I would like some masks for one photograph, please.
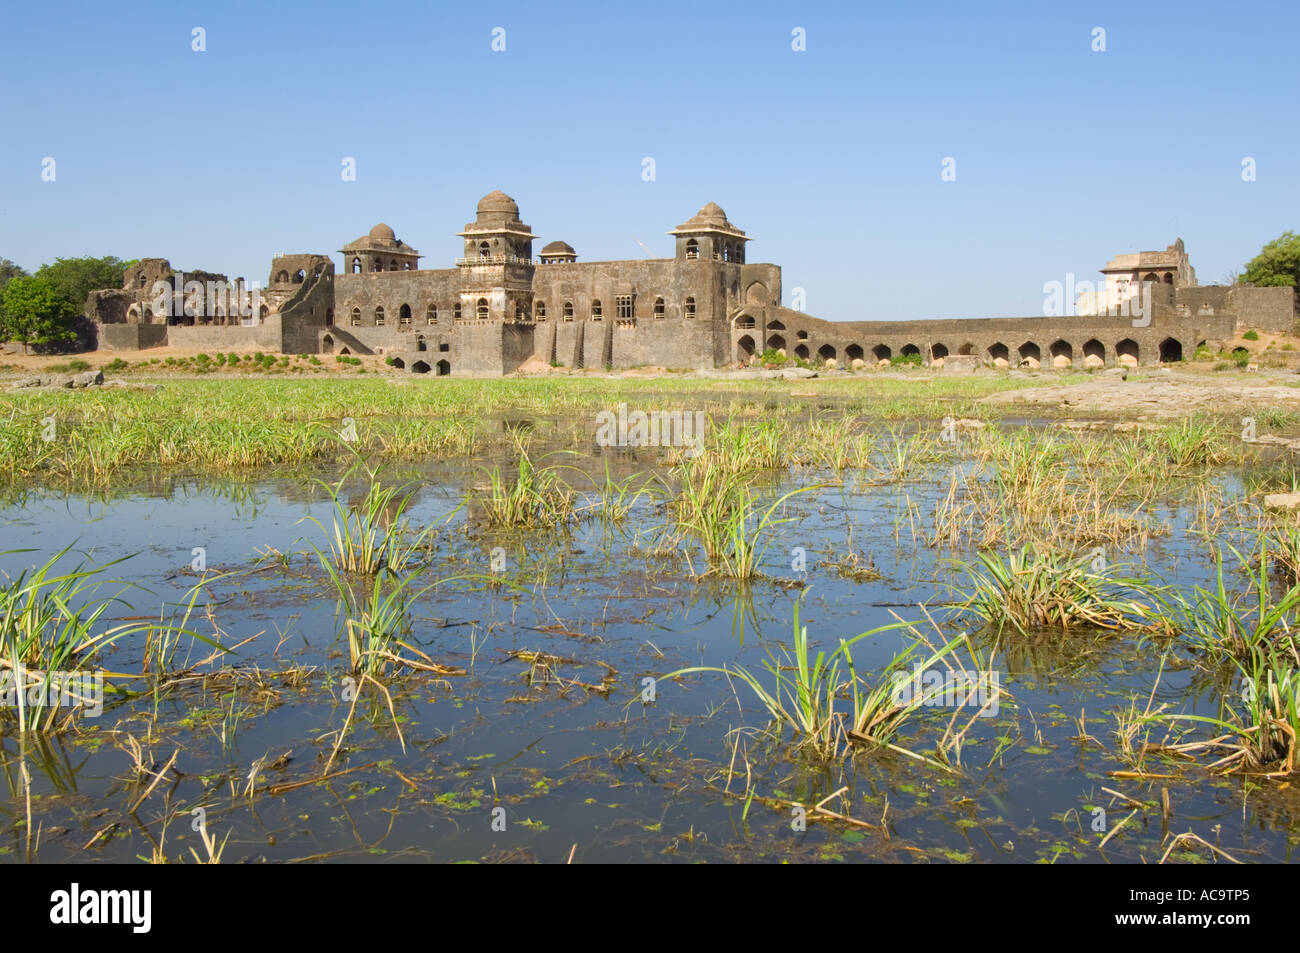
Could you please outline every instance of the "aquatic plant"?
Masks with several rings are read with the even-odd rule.
[[[1091,568],[1095,555],[1079,557],[1027,547],[1005,554],[979,552],[976,562],[955,562],[967,577],[963,585],[949,587],[968,595],[952,605],[956,614],[971,614],[1000,631],[1008,627],[1023,635],[1047,629],[1063,631],[1082,626],[1122,630],[1147,630],[1164,627],[1150,584],[1141,578],[1116,576],[1106,567]]]

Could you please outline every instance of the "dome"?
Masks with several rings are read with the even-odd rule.
[[[369,238],[391,241],[395,239],[395,234],[393,229],[384,223],[378,223],[369,232]]]
[[[713,223],[724,223],[727,221],[725,213],[720,206],[713,202],[709,202],[697,213],[694,219],[700,221],[705,221]]]
[[[564,255],[576,255],[574,248],[565,242],[557,240],[549,243],[541,250],[541,254],[545,256]]]
[[[480,217],[485,215],[506,216],[512,219],[517,219],[519,215],[519,208],[516,202],[509,196],[498,189],[482,197],[477,206],[477,212]]]

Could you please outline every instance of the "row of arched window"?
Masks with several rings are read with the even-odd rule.
[[[617,319],[628,320],[634,318],[632,295],[620,295],[615,298]],[[593,299],[590,304],[589,320],[601,322],[604,318],[603,304],[600,299]],[[545,301],[539,299],[534,301],[534,312],[536,321],[543,322],[548,320],[548,313]],[[661,297],[657,297],[654,302],[652,313],[655,319],[664,319],[666,315],[665,300]],[[694,297],[687,297],[683,307],[683,318],[696,318],[696,302]],[[574,304],[570,301],[565,301],[562,306],[561,321],[575,321]]]
[[[630,320],[634,317],[632,295],[620,295],[615,298],[617,319]],[[397,313],[397,327],[410,329],[414,322],[412,310],[409,304],[401,304]],[[384,306],[375,306],[369,316],[374,327],[387,326],[389,316]],[[477,320],[488,320],[491,314],[488,299],[480,297],[475,302],[474,315]],[[424,317],[424,324],[435,326],[446,312],[441,312],[436,304],[428,304]],[[590,302],[589,321],[604,321],[605,315],[601,299],[594,299]],[[534,301],[535,321],[546,322],[550,317],[545,300]],[[681,316],[694,320],[697,312],[695,297],[686,297]],[[657,297],[654,301],[652,313],[655,319],[664,319],[668,315],[663,297]],[[561,307],[560,320],[575,321],[574,302],[564,301]],[[361,307],[352,307],[349,318],[351,327],[362,327],[364,316]],[[456,303],[453,307],[451,317],[454,322],[462,319],[462,304]],[[515,318],[521,321],[528,320],[522,303],[517,303]]]
[[[375,257],[371,263],[371,272],[412,270],[412,264],[409,260],[399,263],[397,259],[391,259],[387,267],[381,258]],[[363,270],[363,263],[361,257],[354,257],[351,261],[350,270],[352,274],[361,274]]]
[[[744,248],[743,243],[723,242],[720,252],[715,252],[714,257],[725,262],[744,263]],[[687,259],[694,260],[699,258],[699,243],[694,239],[690,239],[686,242],[685,255]]]

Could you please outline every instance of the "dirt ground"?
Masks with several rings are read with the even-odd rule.
[[[1201,411],[1219,413],[1273,406],[1300,411],[1300,376],[1282,371],[1260,372],[1166,371],[1144,369],[1136,373],[1130,372],[1127,380],[1113,374],[1070,385],[1050,385],[997,393],[983,398],[979,403],[996,406],[1038,406],[1077,413],[1120,414],[1135,417],[1178,417]]]

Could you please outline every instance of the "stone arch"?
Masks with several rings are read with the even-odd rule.
[[[857,344],[850,344],[845,349],[845,359],[851,363],[856,360],[862,360],[864,355],[863,348]]]
[[[351,264],[351,273],[356,274],[362,273],[362,263],[360,257],[353,257]]]
[[[1171,363],[1181,361],[1183,356],[1183,349],[1181,341],[1173,337],[1169,337],[1160,342],[1158,350],[1159,359],[1160,363]]]
[[[973,356],[975,352],[975,347],[973,343],[969,342],[966,342],[959,346],[958,354],[962,356]]]
[[[783,336],[778,335],[769,335],[767,342],[767,349],[781,351],[786,348],[786,342]]]
[[[1102,367],[1105,363],[1105,349],[1103,344],[1098,340],[1094,338],[1085,342],[1083,346],[1084,367]]]
[[[1140,359],[1140,353],[1139,346],[1135,340],[1125,338],[1115,345],[1116,360],[1117,364],[1128,366],[1138,366]]]
[[[564,301],[562,309],[562,317],[563,321],[574,321],[574,307],[571,301]]]
[[[666,308],[664,299],[661,297],[657,297],[654,302],[653,309],[653,315],[654,319],[664,319],[666,315]]]
[[[427,351],[427,341],[423,334],[417,335],[417,351]]]
[[[375,258],[372,263],[372,272],[384,272],[384,267],[383,263],[381,259]]]
[[[818,357],[825,362],[831,362],[836,360],[837,354],[836,350],[831,344],[824,344],[817,351]]]
[[[437,325],[438,321],[438,310],[436,304],[429,304],[426,310],[426,325]]]
[[[304,283],[306,275],[304,269],[298,269],[293,277],[293,283]]]
[[[392,366],[398,369],[405,369],[405,362],[402,358],[398,357],[394,357],[390,360],[392,361],[391,366]]]
[[[1041,361],[1041,351],[1036,343],[1029,341],[1021,345],[1018,351],[1021,366],[1038,367]]]
[[[889,362],[892,358],[892,350],[886,344],[879,344],[872,348],[872,356],[878,363],[882,361]]]
[[[1010,364],[1009,358],[1010,354],[1008,346],[1004,343],[1000,342],[996,342],[987,348],[987,355],[990,362],[996,367],[1008,367]]]
[[[289,274],[286,270],[282,270],[278,272],[275,278],[276,283],[289,283]]]
[[[696,317],[696,304],[694,296],[686,298],[684,309],[684,317],[692,319]]]
[[[488,258],[491,254],[490,244],[486,241],[481,241],[478,246],[478,256],[481,258]]]
[[[807,360],[809,357],[809,348],[804,344],[800,344],[795,349],[795,353],[797,357],[803,360]]]
[[[1073,349],[1071,344],[1063,339],[1058,339],[1050,345],[1049,352],[1052,362],[1052,366],[1062,368],[1072,366],[1073,362]]]
[[[1173,273],[1166,272],[1163,277],[1163,283],[1171,286],[1174,282]]]
[[[750,304],[767,304],[770,300],[770,296],[767,288],[765,284],[759,281],[755,281],[750,284],[746,290],[745,301]]]
[[[770,331],[782,331],[786,329],[784,324],[779,320],[774,319],[766,323],[766,328]]]
[[[326,353],[332,353],[334,347],[336,342],[333,336],[327,333],[322,339],[322,347],[324,348]]]
[[[390,260],[389,271],[399,271],[399,266],[398,261],[395,259]]]
[[[796,339],[801,340],[807,340],[809,336],[807,330],[800,330],[796,332]]]
[[[694,239],[690,239],[686,242],[685,251],[685,257],[688,259],[697,259],[699,255],[698,241]]]
[[[914,356],[919,357],[921,353],[920,348],[914,344],[908,344],[904,345],[900,352],[902,357],[910,357]]]
[[[340,349],[339,354],[342,355],[349,355],[351,354],[350,350],[346,345]]]
[[[742,314],[737,316],[734,322],[735,329],[744,329],[746,330],[755,328],[756,324],[754,317],[748,314]]]
[[[479,298],[476,302],[476,318],[479,320],[485,320],[489,318],[490,314],[489,304],[486,298]]]
[[[412,318],[412,313],[409,304],[403,303],[399,309],[399,326],[410,326]]]
[[[593,299],[591,303],[590,318],[593,321],[603,321],[603,306],[600,299]]]
[[[386,322],[385,310],[383,306],[377,306],[374,311],[374,326],[384,326]]]
[[[1149,272],[1143,279],[1143,281],[1155,283],[1160,283],[1160,276],[1154,272]]]
[[[750,335],[746,334],[741,337],[737,342],[737,352],[741,360],[747,361],[753,357],[756,348],[755,341]]]
[[[1248,361],[1250,356],[1249,350],[1245,346],[1240,346],[1233,349],[1231,353],[1233,358],[1239,363]]]
[[[547,321],[546,305],[544,300],[536,300],[534,303],[534,316],[536,321],[541,322]]]
[[[930,357],[931,361],[943,361],[948,357],[949,353],[947,346],[941,343],[936,343],[931,345],[930,350]]]
[[[436,365],[436,376],[449,376],[450,374],[451,366],[448,360],[444,359],[438,361]]]
[[[361,312],[359,307],[355,307],[351,310],[350,317],[350,326],[355,327],[359,327],[361,324]]]
[[[429,364],[423,360],[418,360],[411,365],[412,372],[418,374],[425,374],[429,373],[431,369]]]

